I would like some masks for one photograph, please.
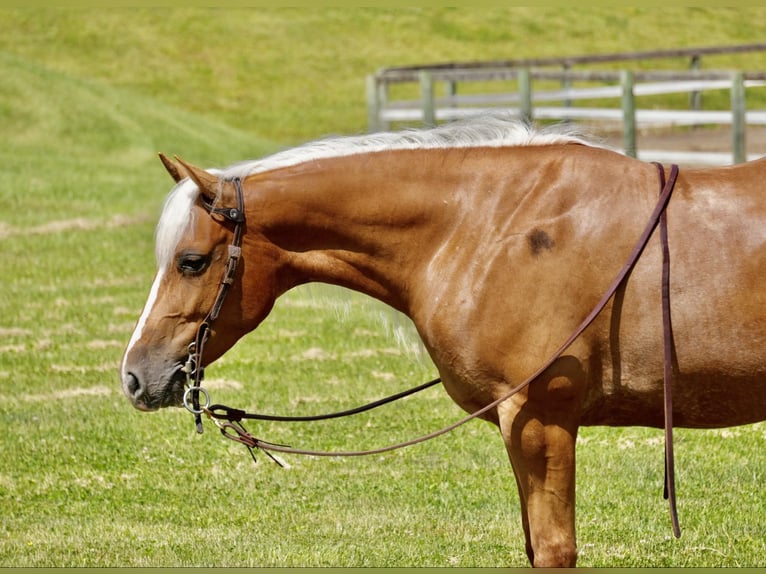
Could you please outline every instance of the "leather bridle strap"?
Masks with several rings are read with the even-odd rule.
[[[184,406],[194,414],[197,432],[201,434],[203,430],[201,415],[208,408],[210,401],[206,391],[200,386],[204,376],[204,369],[202,365],[202,356],[213,322],[218,318],[223,304],[236,275],[236,270],[241,254],[241,245],[245,221],[244,198],[241,179],[236,177],[233,181],[236,192],[237,208],[217,208],[203,200],[202,205],[212,215],[220,215],[227,221],[235,224],[232,242],[228,247],[228,257],[216,297],[210,310],[198,327],[194,340],[189,346],[189,356],[184,370],[187,374],[187,387],[183,398]],[[205,394],[206,404],[201,406],[199,400],[200,393]]]
[[[670,257],[667,226],[667,214],[664,210],[660,219],[660,233],[662,252],[662,301],[664,361],[663,376],[665,451],[665,465],[664,498],[668,500],[674,537],[679,538],[681,534],[677,510],[675,486],[675,471],[673,443],[672,385],[674,358],[674,344],[670,308],[670,292],[669,288],[670,270]],[[678,166],[672,165],[667,184],[665,182],[665,172],[662,165],[655,162],[659,175],[662,189],[668,186],[673,187],[678,174]]]
[[[300,416],[296,415],[277,415],[253,413],[221,404],[210,405],[206,412],[211,418],[233,422],[239,422],[243,420],[277,421],[282,422],[307,422],[320,421],[351,416],[377,408],[414,394],[441,383],[441,377],[414,387],[354,408],[325,414]]]

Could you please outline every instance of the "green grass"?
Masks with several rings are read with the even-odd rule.
[[[386,455],[346,460],[285,457],[290,466],[283,470],[261,456],[256,467],[243,448],[220,437],[211,425],[198,437],[188,414],[177,409],[149,415],[133,410],[119,390],[118,364],[154,274],[152,229],[170,182],[156,158],[156,151],[174,152],[200,165],[223,165],[322,134],[365,131],[364,76],[380,66],[439,60],[549,55],[759,41],[766,19],[765,10],[664,10],[663,21],[685,21],[670,35],[657,26],[652,10],[627,9],[355,10],[17,10],[0,12],[0,159],[0,243],[0,566],[526,566],[516,490],[499,435],[491,426],[475,422],[431,443]],[[578,525],[581,566],[760,566],[766,552],[764,492],[766,426],[762,424],[721,431],[677,431],[678,485],[683,538],[672,540],[666,505],[661,498],[662,452],[659,430],[584,428],[578,450]],[[272,412],[325,412],[353,406],[433,377],[433,367],[396,344],[382,307],[356,295],[314,286],[286,294],[261,328],[243,340],[207,372],[214,401]],[[381,446],[439,428],[463,415],[439,388],[397,405],[350,420],[294,426],[261,423],[250,428],[264,439],[312,448],[345,449]]]
[[[174,108],[186,110],[261,134],[273,141],[294,143],[333,133],[354,133],[366,130],[365,76],[381,67],[434,62],[554,56],[761,42],[766,24],[766,7],[698,8],[664,7],[658,20],[656,7],[550,7],[456,9],[413,8],[399,9],[365,8],[219,9],[61,9],[0,11],[0,49],[77,78],[87,78],[151,97]],[[762,70],[766,64],[764,53],[703,58],[704,69],[725,68],[735,63],[749,70]],[[679,59],[635,66],[686,69],[689,61]],[[42,89],[38,98],[51,93]]]

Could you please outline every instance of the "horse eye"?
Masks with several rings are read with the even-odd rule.
[[[210,261],[210,257],[196,253],[182,253],[178,258],[177,266],[179,271],[185,275],[188,275],[192,276],[200,274],[206,269]]]

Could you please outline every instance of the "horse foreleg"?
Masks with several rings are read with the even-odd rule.
[[[531,544],[529,524],[529,519],[527,509],[528,507],[525,492],[521,487],[518,475],[514,469],[514,476],[516,480],[520,501],[521,515],[523,531],[525,536],[525,550],[530,563],[530,564],[534,564],[534,552]]]
[[[534,567],[574,567],[576,562],[575,509],[575,445],[577,426],[567,409],[555,408],[563,405],[537,404],[528,401],[519,406],[513,400],[498,411],[501,430],[516,478],[520,496],[527,554]]]

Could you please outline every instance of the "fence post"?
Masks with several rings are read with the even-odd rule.
[[[745,114],[746,110],[744,78],[744,73],[740,71],[734,74],[732,80],[731,97],[732,119],[732,143],[733,163],[741,163],[746,161],[746,131]]]
[[[380,106],[378,88],[375,75],[369,74],[366,78],[366,94],[367,102],[368,132],[370,133],[379,131],[380,127]]]
[[[562,66],[562,72],[563,74],[561,82],[561,87],[564,92],[572,87],[572,83],[571,79],[567,74],[571,69],[571,65],[569,62],[565,62]],[[563,106],[568,108],[573,106],[573,100],[569,98],[565,98],[563,101]],[[569,124],[572,120],[568,118],[562,119],[562,123]]]
[[[570,78],[567,74],[571,69],[571,66],[569,62],[565,62],[562,67],[563,76],[561,82],[561,88],[565,91],[572,87],[572,82]],[[572,107],[573,102],[570,98],[565,98],[563,102],[563,107]]]
[[[523,120],[531,123],[533,119],[532,100],[531,76],[529,68],[521,68],[518,72],[518,85],[520,101],[519,103],[520,109],[520,115]]]
[[[419,74],[420,87],[421,93],[421,105],[423,116],[423,121],[426,127],[434,127],[436,124],[434,97],[434,84],[432,74],[426,71],[421,71]]]
[[[628,70],[622,70],[620,74],[622,90],[623,133],[623,145],[626,155],[633,158],[637,157],[636,138],[635,104],[634,91],[634,75],[632,71]]]
[[[697,90],[690,92],[690,109],[696,111],[701,110],[702,96],[702,91]],[[701,56],[698,54],[696,54],[691,57],[689,69],[693,71],[697,71],[701,69]]]
[[[456,108],[457,105],[454,99],[458,92],[457,85],[457,81],[451,79],[446,82],[446,95],[450,103],[450,108]]]

